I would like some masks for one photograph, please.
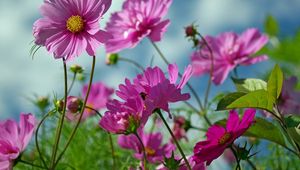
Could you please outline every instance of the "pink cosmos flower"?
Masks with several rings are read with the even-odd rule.
[[[171,156],[173,150],[174,151],[175,150],[175,146],[173,144],[169,143],[162,145],[163,135],[160,133],[152,133],[148,134],[139,129],[138,132],[141,139],[145,147],[146,153],[147,161],[151,163],[160,163],[164,160],[164,156],[169,157]],[[142,146],[138,139],[135,135],[131,134],[132,135],[120,135],[118,138],[118,143],[122,148],[127,149],[133,150],[135,152],[134,157],[140,160],[143,160],[143,151]]]
[[[86,106],[91,108],[93,109],[86,108],[83,113],[82,120],[86,120],[87,118],[92,116],[96,114],[95,110],[99,111],[100,110],[106,107],[106,105],[114,91],[113,89],[108,87],[104,84],[101,82],[97,82],[92,84]],[[82,99],[84,99],[85,98],[88,87],[87,83],[82,89],[82,91],[81,98],[76,97],[72,96],[69,96],[67,100],[67,108],[68,110],[66,114],[68,120],[73,121],[77,121],[80,115],[78,114],[81,109],[83,103]]]
[[[104,13],[107,11],[111,4],[111,0],[74,0],[70,1],[62,0],[53,0],[49,1],[44,1],[44,3],[40,9],[43,18],[39,19],[34,23],[33,30],[33,34],[35,38],[35,43],[41,46],[45,46],[49,52],[53,53],[55,58],[64,58],[68,60],[80,55],[84,50],[91,56],[95,55],[95,52],[101,43],[105,43],[111,36],[111,35],[100,29],[98,22]]]
[[[170,0],[126,0],[121,11],[112,14],[111,18],[106,27],[106,30],[114,36],[105,44],[107,53],[115,53],[120,51],[126,48],[132,48],[136,46],[144,37],[148,37],[152,41],[156,42],[161,40],[163,33],[165,32],[170,21],[161,19],[165,16],[172,1]]]
[[[199,142],[195,145],[194,150],[194,154],[193,159],[198,163],[206,162],[206,165],[210,165],[212,161],[220,156],[228,146],[229,146],[239,137],[253,124],[256,110],[254,109],[246,109],[244,115],[241,121],[239,118],[239,116],[237,112],[233,110],[231,111],[230,112],[227,123],[226,128],[216,125],[211,126],[208,130],[206,134],[207,138],[207,140]]]
[[[153,110],[159,108],[169,112],[169,103],[173,103],[175,102],[188,100],[191,96],[187,93],[182,94],[181,90],[190,78],[192,74],[192,69],[191,64],[186,68],[180,81],[179,84],[175,84],[178,78],[178,68],[176,64],[170,64],[168,67],[169,75],[169,79],[166,78],[162,70],[158,67],[150,68],[150,67],[145,70],[143,74],[140,74],[134,79],[133,84],[128,80],[125,80],[125,85],[120,85],[119,90],[115,92],[119,97],[125,100],[134,96],[140,96],[144,99],[146,108],[151,115]]]
[[[5,170],[12,169],[13,164],[14,160],[18,158],[20,154],[24,151],[30,140],[33,134],[33,133],[35,126],[35,119],[33,115],[31,114],[27,114],[21,113],[20,115],[20,119],[19,126],[16,121],[11,120],[7,120],[3,122],[0,122],[0,168],[1,170]]]
[[[280,98],[279,107],[280,112],[284,114],[296,114],[300,115],[300,91],[295,91],[295,88],[297,84],[297,78],[294,76],[293,76],[285,80],[284,81],[282,91]]]
[[[107,103],[107,107],[108,111],[105,114],[101,119],[99,123],[100,126],[106,130],[112,133],[121,134],[128,134],[133,133],[136,131],[138,127],[142,126],[146,123],[147,119],[145,116],[144,111],[144,103],[142,99],[138,96],[139,97],[129,99],[125,102],[121,102],[117,100],[114,100]]]
[[[182,116],[176,116],[174,119],[174,121],[173,132],[176,139],[179,140],[183,138],[187,141],[188,141],[188,139],[186,135],[186,131],[185,126],[187,120]]]
[[[248,29],[240,35],[233,32],[226,32],[219,35],[217,37],[207,36],[205,38],[212,50],[214,59],[213,61],[214,67],[212,81],[217,85],[222,84],[228,75],[230,71],[239,65],[249,65],[266,60],[268,56],[264,55],[254,57],[252,56],[264,46],[268,42],[268,38],[266,35],[262,35],[257,29],[253,28]],[[202,75],[210,72],[211,61],[211,57],[208,49],[201,41],[203,48],[196,51],[192,54],[191,59],[194,70],[194,75]]]

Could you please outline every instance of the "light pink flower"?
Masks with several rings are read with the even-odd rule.
[[[134,80],[134,82],[132,85],[128,80],[125,85],[122,85],[119,91],[116,92],[118,96],[125,99],[131,97],[135,95],[141,95],[145,101],[145,105],[148,112],[146,112],[152,114],[152,111],[158,108],[169,112],[169,103],[173,103],[175,102],[188,100],[191,96],[187,93],[182,94],[181,91],[191,76],[192,74],[192,69],[191,64],[186,68],[180,81],[177,85],[176,83],[178,76],[178,68],[176,64],[170,64],[168,68],[169,74],[169,79],[166,78],[162,70],[158,67],[150,68],[150,67],[145,70],[143,74],[139,74]]]
[[[207,138],[207,140],[199,142],[195,145],[194,150],[194,154],[193,158],[196,162],[197,163],[201,163],[206,162],[206,165],[210,165],[210,164],[213,160],[218,158],[224,151],[228,146],[229,146],[239,137],[253,124],[256,110],[254,109],[246,109],[243,118],[240,120],[237,112],[232,110],[229,115],[227,122],[226,128],[216,125],[211,126],[208,130],[206,134]]]
[[[280,98],[279,107],[280,112],[284,114],[296,114],[300,115],[300,91],[296,91],[295,88],[297,84],[297,78],[294,76],[293,76],[285,80],[284,81],[282,91]]]
[[[20,154],[24,151],[30,140],[33,134],[33,133],[35,126],[35,119],[33,115],[31,114],[25,114],[21,113],[20,115],[20,119],[19,126],[16,121],[11,120],[7,120],[3,122],[0,122],[0,168],[1,170],[5,170],[12,169],[13,164],[14,160],[18,158]]]
[[[108,111],[105,114],[101,119],[99,123],[100,126],[106,130],[112,133],[121,134],[127,134],[134,133],[137,129],[139,127],[144,126],[147,120],[147,116],[146,118],[145,115],[149,115],[144,113],[144,103],[140,96],[135,97],[137,98],[132,98],[127,100],[126,102],[122,102],[115,100],[111,101],[107,103],[107,107]]]
[[[112,14],[111,18],[106,27],[106,30],[114,36],[105,44],[107,53],[115,53],[120,51],[126,48],[132,48],[136,46],[143,38],[148,37],[152,41],[160,41],[164,32],[165,32],[169,24],[169,20],[161,20],[165,16],[172,1],[170,0],[126,0],[123,5],[122,11],[117,12]]]
[[[250,65],[266,60],[268,56],[264,55],[254,57],[252,56],[264,46],[268,42],[268,38],[266,35],[262,35],[257,29],[253,28],[248,29],[240,35],[233,32],[226,32],[219,35],[215,37],[210,36],[206,36],[205,38],[212,50],[214,59],[213,61],[214,65],[213,75],[212,79],[215,85],[222,84],[227,77],[230,71],[239,65]],[[195,51],[192,55],[191,59],[194,71],[194,75],[202,75],[210,72],[211,62],[211,56],[207,47],[201,42],[200,44],[204,47],[200,49]]]
[[[95,110],[99,111],[100,110],[106,108],[106,105],[114,91],[113,89],[108,87],[104,84],[101,82],[96,82],[91,85],[91,87],[88,99],[86,104],[86,108],[87,107],[93,108],[91,109],[87,108],[85,109],[81,120],[83,121],[92,116],[96,114]],[[69,96],[67,100],[67,110],[68,108],[66,115],[69,121],[77,121],[80,115],[79,113],[81,109],[83,103],[82,99],[84,99],[85,98],[88,87],[87,83],[86,85],[83,86],[82,91],[81,98],[76,97],[72,96]]]
[[[175,147],[173,144],[169,143],[162,145],[163,135],[160,133],[152,133],[148,134],[139,129],[138,133],[145,147],[147,160],[151,163],[160,163],[164,160],[164,156],[169,157],[175,149]],[[134,157],[140,160],[143,160],[143,151],[142,146],[138,139],[135,135],[131,134],[132,135],[120,135],[118,139],[118,143],[122,148],[127,149],[133,150],[135,152]]]
[[[44,3],[40,9],[43,18],[39,19],[34,23],[33,30],[33,34],[35,38],[35,43],[41,46],[45,46],[49,52],[53,53],[55,58],[64,58],[68,60],[80,55],[84,50],[91,56],[95,55],[96,50],[101,43],[105,43],[112,36],[99,28],[99,21],[104,13],[107,11],[111,4],[111,0],[74,0],[70,1],[62,0],[52,0],[50,1],[44,1]]]

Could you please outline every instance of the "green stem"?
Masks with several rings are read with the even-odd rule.
[[[204,110],[204,108],[200,99],[196,92],[191,85],[187,82],[187,85],[191,92],[195,98],[201,110]],[[151,43],[158,53],[163,60],[168,66],[169,64],[169,62],[168,61],[161,51],[158,47],[154,42],[150,40]],[[183,74],[179,73],[179,76],[182,77],[182,75]]]
[[[138,138],[138,139],[141,145],[142,145],[143,153],[144,160],[143,167],[144,165],[144,170],[147,170],[147,161],[146,150],[142,140],[141,139],[137,132],[133,134]]]
[[[193,170],[192,169],[182,149],[173,133],[168,124],[164,118],[160,110],[158,109],[157,108],[157,112],[160,117],[167,128],[169,132],[172,137],[172,138],[180,152],[185,162],[185,163],[189,170]]]
[[[18,162],[19,164],[19,162],[24,164],[27,165],[38,168],[43,169],[48,169],[39,165],[34,164],[30,162],[28,162],[24,160],[19,159]]]
[[[61,135],[63,125],[66,111],[67,98],[68,94],[67,76],[67,68],[66,63],[64,58],[63,58],[64,76],[64,90],[65,94],[64,99],[64,104],[62,114],[61,114],[59,122],[57,128],[56,132],[55,141],[52,152],[51,160],[50,169],[55,169],[55,161],[58,148]]]
[[[132,64],[142,71],[144,71],[145,70],[143,66],[142,66],[137,62],[133,60],[121,57],[119,57],[119,61],[122,61],[127,62],[131,64]]]
[[[110,144],[112,157],[113,161],[113,170],[115,170],[116,164],[115,154],[114,147],[113,143],[112,136],[108,131],[107,133],[109,137],[109,140]],[[101,118],[102,118],[102,116],[99,111],[91,107],[87,106],[84,108],[90,109],[96,112],[97,115]]]
[[[75,127],[71,133],[70,137],[69,138],[67,141],[67,142],[61,153],[58,157],[58,158],[55,163],[53,168],[55,168],[55,167],[58,163],[64,154],[71,142],[73,138],[74,137],[77,130],[81,121],[87,102],[91,87],[93,79],[95,67],[96,58],[97,57],[93,56],[92,67],[91,71],[90,78],[87,91],[83,105],[82,109],[81,109],[79,118],[75,126]]]
[[[49,116],[51,111],[46,114],[44,116],[41,120],[37,126],[37,128],[35,134],[35,140],[36,148],[38,152],[39,156],[42,161],[43,165],[47,168],[48,168],[46,162],[43,157],[41,150],[39,146],[38,137],[38,133],[41,126],[44,122]]]
[[[238,156],[235,150],[234,149],[234,148],[231,144],[230,148],[235,157],[237,163],[236,170],[241,170],[240,161],[238,158]]]
[[[75,72],[73,76],[73,78],[70,86],[68,90],[68,94],[70,94],[71,90],[73,87],[76,77],[77,73]]]
[[[198,33],[198,34],[204,43],[204,44],[207,48],[209,50],[211,62],[210,69],[210,75],[206,91],[205,95],[204,106],[206,109],[207,107],[209,94],[212,82],[213,73],[214,69],[214,59],[213,52],[210,46],[206,40],[202,35],[203,34]]]

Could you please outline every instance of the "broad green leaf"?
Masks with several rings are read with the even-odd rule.
[[[296,127],[292,127],[287,129],[288,131],[288,132],[295,142],[299,145],[300,145],[300,129]]]
[[[282,89],[283,79],[283,75],[282,71],[278,65],[276,64],[272,71],[267,84],[267,90],[273,97],[277,99],[280,95]]]
[[[227,95],[219,101],[217,108],[217,110],[226,110],[228,105],[230,104],[239,98],[245,95],[246,95],[246,93],[238,92],[233,92],[235,93],[231,93]]]
[[[297,127],[300,123],[300,116],[290,115],[292,116],[285,117],[284,119],[285,123],[288,128],[293,127]]]
[[[279,31],[279,29],[278,24],[276,20],[273,16],[269,15],[266,18],[265,22],[264,23],[265,32],[269,35],[272,36],[277,36],[277,35]]]
[[[264,89],[262,90],[267,90],[267,83],[264,81],[260,79],[248,78],[250,79],[238,79],[232,78],[233,81],[236,87],[237,91],[242,92],[248,93],[249,92]]]
[[[232,93],[226,96],[218,103],[217,110],[222,110],[240,108],[257,108],[266,110],[272,112],[274,103],[276,102],[275,98],[266,91],[264,90],[255,90],[257,91],[250,92],[246,94],[241,92]]]
[[[286,146],[285,142],[284,137],[281,132],[279,128],[270,122],[264,119],[260,118],[255,118],[255,123],[242,135],[245,136],[250,137],[254,137],[268,140],[274,142],[283,146]],[[215,123],[217,124],[224,127],[226,126],[226,121],[228,121],[224,119]]]

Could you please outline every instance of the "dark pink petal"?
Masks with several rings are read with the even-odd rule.
[[[235,131],[239,126],[240,122],[239,116],[237,112],[235,110],[231,110],[229,114],[229,115],[226,126],[226,130],[229,132]]]
[[[222,127],[217,125],[212,125],[208,130],[206,134],[207,138],[207,140],[213,141],[217,141],[224,135],[226,131],[225,128]]]
[[[160,41],[163,35],[166,31],[167,28],[170,23],[170,21],[168,20],[164,20],[166,21],[163,21],[158,24],[152,28],[151,32],[149,36],[150,39],[154,42]]]

